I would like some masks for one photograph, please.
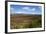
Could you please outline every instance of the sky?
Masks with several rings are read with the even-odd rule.
[[[41,11],[42,7],[41,6],[37,6],[25,5],[10,5],[10,13],[13,14],[39,14],[37,15],[41,14],[40,15],[42,14],[42,9]]]

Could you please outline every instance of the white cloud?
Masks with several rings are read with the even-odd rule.
[[[30,14],[41,14],[39,13],[33,12]]]
[[[23,13],[21,12],[15,12],[18,13]]]
[[[10,13],[13,14],[15,13],[14,8],[10,8],[11,12],[10,10]]]
[[[40,6],[39,8],[41,8]]]
[[[9,9],[13,11],[14,9],[15,8],[11,8]]]
[[[22,10],[14,12],[20,14],[25,13],[25,11],[20,11]]]
[[[36,9],[36,8],[24,7],[21,9],[28,11],[35,11]]]
[[[32,14],[37,14],[34,12],[32,12]]]
[[[31,8],[27,7],[23,7],[22,9],[23,9],[27,10]]]
[[[37,9],[33,8],[32,7],[32,11],[35,11]]]

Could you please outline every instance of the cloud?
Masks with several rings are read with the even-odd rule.
[[[42,7],[37,7],[40,8]]]
[[[37,9],[35,8],[28,7],[24,7],[21,9],[28,11],[35,11]]]
[[[23,7],[22,9],[23,9],[27,10],[31,8],[27,7]]]
[[[35,11],[37,9],[33,8],[32,7],[32,11]]]
[[[27,12],[23,11],[18,11],[15,13],[19,14],[23,14]]]
[[[13,10],[15,9],[11,7],[10,10],[14,11]]]
[[[18,13],[23,13],[21,12],[15,12]]]
[[[15,12],[14,8],[10,8],[10,13],[12,14],[16,13]]]
[[[42,13],[33,12],[30,14],[40,14]]]

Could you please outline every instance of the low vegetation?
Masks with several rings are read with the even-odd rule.
[[[41,19],[41,15],[11,15],[10,20],[10,28],[12,29],[16,29],[27,28],[38,28],[42,27]]]

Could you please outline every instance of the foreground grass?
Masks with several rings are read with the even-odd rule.
[[[41,20],[41,15],[36,15],[32,16],[34,15],[29,16],[25,15],[27,16],[11,16],[10,19],[11,17],[10,23],[11,27],[10,25],[11,29],[16,29],[27,28],[38,28],[42,27]]]

